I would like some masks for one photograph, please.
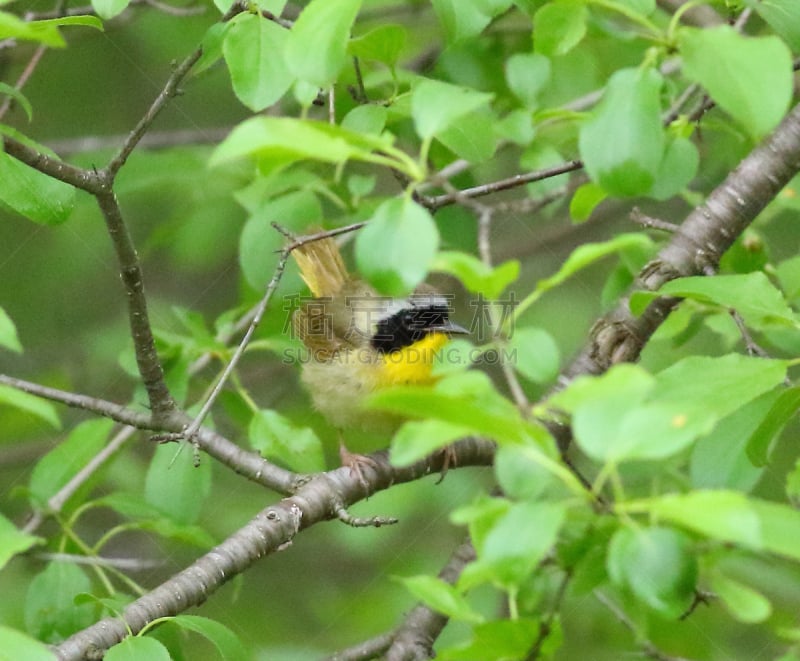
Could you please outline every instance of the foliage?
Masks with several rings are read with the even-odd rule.
[[[800,130],[792,105],[800,29],[797,0],[363,0],[150,2],[92,0],[91,7],[0,2],[0,31],[7,82],[0,83],[0,238],[0,376],[2,501],[0,519],[0,657],[21,658],[79,658],[68,644],[124,615],[126,639],[108,642],[107,658],[312,658],[365,641],[375,657],[411,658],[407,638],[431,638],[440,659],[616,659],[636,652],[653,659],[800,659],[800,454],[797,443],[800,264],[792,218],[798,210]],[[316,414],[296,381],[301,354],[289,320],[303,290],[285,247],[292,237],[321,231],[342,237],[351,266],[381,294],[404,297],[427,279],[454,295],[455,314],[472,333],[447,345],[433,384],[399,386],[364,397],[365,405],[401,415],[403,424],[365,475],[372,498],[354,508],[361,517],[385,509],[401,523],[378,530],[310,526],[338,515],[366,495],[356,476],[332,469],[338,433]],[[127,605],[150,594],[156,604],[141,623]],[[283,506],[302,512],[293,530],[279,538]],[[490,439],[477,461],[460,438]],[[441,451],[449,452],[443,484],[420,478],[443,465]],[[444,615],[444,633],[414,613]],[[344,430],[351,448],[365,441],[356,430]],[[236,575],[235,590],[211,594]],[[199,616],[182,612],[209,599]],[[199,432],[190,425],[206,404]]]

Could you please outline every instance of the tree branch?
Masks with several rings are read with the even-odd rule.
[[[729,176],[709,196],[706,202],[693,210],[673,235],[670,241],[641,272],[632,289],[655,291],[666,282],[677,277],[710,273],[715,270],[722,255],[766,206],[800,170],[800,105],[794,107],[774,132],[749,154]],[[596,322],[586,345],[563,373],[560,385],[564,385],[580,374],[599,374],[618,362],[637,360],[644,345],[677,303],[679,299],[662,297],[652,302],[640,317],[633,317],[625,297],[616,309]]]
[[[372,454],[374,465],[363,468],[362,476],[368,487],[366,492],[361,480],[352,475],[349,468],[344,467],[316,476],[297,490],[294,495],[264,509],[248,523],[194,563],[131,604],[124,610],[121,618],[105,618],[72,636],[54,648],[61,661],[101,658],[104,651],[131,633],[135,634],[152,621],[178,613],[203,602],[224,583],[245,570],[262,557],[287,548],[297,532],[336,517],[331,504],[339,502],[349,506],[365,498],[367,494],[385,489],[394,484],[412,481],[441,470],[445,457],[440,453],[407,467],[397,468],[390,465],[385,451]],[[494,443],[471,438],[454,444],[459,467],[491,464],[494,457]]]
[[[422,604],[416,606],[409,612],[401,626],[397,629],[392,643],[385,655],[386,661],[423,661],[433,657],[433,645],[450,619],[446,616],[437,612]],[[439,578],[452,585],[456,583],[465,566],[474,560],[476,556],[471,541],[467,539],[457,547],[446,564],[438,574]]]
[[[175,410],[168,416],[155,420],[151,413],[138,412],[118,404],[92,397],[68,392],[0,374],[0,384],[5,384],[36,396],[101,415],[120,423],[144,430],[181,434],[191,419],[182,412]],[[197,433],[195,441],[199,448],[218,461],[251,480],[284,495],[294,492],[302,478],[269,462],[257,453],[245,450],[216,432],[202,427]]]
[[[109,192],[97,195],[97,201],[106,223],[117,257],[120,271],[127,296],[130,328],[133,341],[138,369],[147,392],[151,411],[156,418],[167,415],[177,407],[165,383],[163,369],[157,352],[149,318],[141,268],[136,250],[123,219],[115,194]]]

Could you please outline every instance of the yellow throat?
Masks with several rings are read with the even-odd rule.
[[[432,332],[427,334],[421,339],[406,347],[384,354],[381,358],[381,365],[380,386],[386,386],[404,384],[426,384],[435,382],[437,378],[432,375],[432,369],[438,357],[437,352],[445,346],[450,339],[446,333]]]

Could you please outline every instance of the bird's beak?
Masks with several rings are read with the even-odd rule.
[[[439,332],[457,335],[469,335],[470,331],[459,325],[449,320],[435,326],[430,329]]]

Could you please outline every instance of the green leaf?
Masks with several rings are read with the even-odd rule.
[[[104,661],[169,661],[172,659],[166,647],[157,639],[137,636],[130,636],[108,649],[104,656]]]
[[[608,3],[610,4],[619,5],[629,9],[638,14],[645,16],[652,14],[656,8],[656,0],[613,0],[613,3]]]
[[[62,562],[51,562],[44,570],[33,578],[29,584],[24,607],[25,627],[30,634],[43,641],[53,643],[60,642],[76,632],[90,625],[94,620],[94,606],[90,604],[76,606],[73,602],[75,595],[91,591],[91,583],[82,570],[74,564]]]
[[[793,301],[797,299],[800,295],[800,254],[780,262],[776,268],[776,272],[780,285],[788,300]]]
[[[747,455],[754,465],[759,467],[767,465],[769,449],[774,440],[796,414],[800,405],[800,387],[792,387],[780,393],[767,413],[761,418],[761,422],[749,438],[747,445]]]
[[[510,338],[508,346],[514,358],[513,364],[515,369],[527,379],[537,383],[549,383],[559,374],[560,356],[558,347],[551,335],[546,331],[540,328],[526,327],[528,328],[516,328]]]
[[[351,39],[348,45],[348,51],[351,55],[363,59],[381,62],[392,68],[395,66],[405,46],[407,38],[407,31],[402,25],[386,24],[377,27],[363,35],[359,37]]]
[[[284,62],[283,54],[289,33],[283,28],[257,14],[243,12],[232,19],[225,32],[222,49],[230,73],[234,91],[241,102],[254,112],[258,112],[276,103],[292,85],[294,78]]]
[[[309,225],[322,220],[322,208],[316,195],[308,190],[301,190],[274,198],[266,197],[260,208],[256,209],[248,219],[240,235],[239,246],[239,261],[245,278],[250,286],[259,291],[264,289],[274,273],[276,257],[268,258],[283,247],[284,237],[272,227],[272,222],[277,222],[291,231],[301,231]]]
[[[600,377],[579,377],[564,390],[549,399],[549,406],[571,413],[573,432],[577,443],[586,454],[599,461],[617,457],[616,446],[625,441],[619,438],[619,430],[625,417],[645,400],[646,396],[655,388],[655,378],[638,366],[622,364],[613,367]]]
[[[705,491],[695,491],[685,494],[669,494],[655,498],[618,504],[619,511],[644,512],[716,540],[739,545],[747,549],[777,554],[794,560],[800,560],[800,546],[796,543],[800,536],[800,512],[789,506],[748,497],[738,492],[709,490]]]
[[[521,502],[515,504],[497,520],[481,545],[477,548],[479,565],[492,574],[495,580],[505,587],[519,586],[526,580],[555,543],[565,517],[565,507],[560,503]]]
[[[622,197],[640,195],[649,191],[655,182],[664,153],[665,137],[661,121],[660,94],[664,79],[656,69],[620,69],[609,79],[603,99],[593,114],[581,127],[579,137],[580,152],[587,171],[592,180],[602,186],[609,194]]]
[[[797,460],[793,468],[788,474],[786,478],[786,493],[790,503],[796,507],[800,507],[800,460]]]
[[[336,80],[347,60],[347,48],[351,28],[361,5],[361,0],[338,0],[334,3],[327,0],[311,0],[303,10],[291,29],[285,52],[285,56],[289,69],[297,78],[311,83],[321,88],[326,88]]]
[[[435,611],[455,620],[478,623],[482,622],[484,618],[470,607],[465,598],[451,585],[433,576],[421,575],[400,579],[404,586],[419,600]]]
[[[18,337],[16,326],[13,321],[4,309],[0,306],[0,346],[17,353],[22,353],[23,349]]]
[[[0,39],[18,39],[38,42],[47,46],[60,48],[66,45],[57,25],[41,21],[25,21],[10,13],[0,11]]]
[[[10,97],[19,104],[26,114],[29,122],[32,120],[32,107],[29,100],[27,98],[21,91],[14,87],[3,82],[0,82],[0,93]]]
[[[537,53],[530,54],[524,53],[519,53],[511,56],[506,62],[505,69],[506,81],[510,89],[520,100],[526,108],[533,110],[537,108],[539,94],[549,81],[551,74],[551,66],[549,58]]]
[[[694,596],[698,572],[697,561],[692,551],[689,539],[682,533],[669,528],[652,527],[644,529],[622,528],[616,532],[608,546],[607,569],[612,581],[619,586],[629,590],[641,601],[667,618],[678,618],[690,605]]]
[[[174,521],[181,524],[189,524],[195,522],[199,516],[206,498],[211,489],[211,462],[202,460],[197,466],[194,465],[193,450],[190,444],[185,443],[180,445],[168,444],[157,445],[146,476],[145,485],[145,497],[147,502],[156,507]]]
[[[542,494],[554,484],[553,476],[542,467],[535,452],[528,446],[512,445],[504,445],[497,449],[495,461],[495,471],[498,482],[504,494],[516,500],[535,500],[540,499]]]
[[[223,659],[230,661],[236,661],[247,658],[248,654],[237,636],[230,628],[215,620],[205,617],[181,614],[170,618],[168,622],[181,628],[199,634],[209,640],[219,651]]]
[[[447,273],[459,279],[469,291],[483,296],[490,301],[496,300],[507,286],[518,278],[521,264],[516,260],[510,260],[493,268],[486,265],[476,257],[467,253],[458,251],[440,251],[435,257],[431,270],[436,272]]]
[[[535,131],[532,118],[531,113],[524,109],[520,108],[516,108],[501,119],[494,121],[492,128],[495,136],[501,139],[510,141],[524,147],[530,145],[535,136]]]
[[[32,23],[39,29],[50,25],[59,26],[84,26],[94,28],[102,32],[104,29],[102,21],[95,16],[88,14],[84,15],[64,16],[55,18],[36,21]]]
[[[702,85],[718,105],[740,123],[754,139],[759,139],[777,126],[787,111],[793,94],[793,79],[791,53],[785,44],[777,37],[745,37],[729,25],[705,29],[682,28],[679,40],[684,72],[687,78]]]
[[[644,233],[628,233],[619,235],[607,241],[598,243],[586,243],[579,246],[573,251],[554,275],[538,281],[534,290],[515,309],[513,318],[516,319],[534,303],[546,292],[560,285],[573,275],[609,255],[617,253],[648,251],[652,250],[654,244]]]
[[[744,0],[745,4],[756,11],[760,16],[789,46],[794,51],[800,50],[800,5],[793,0]]]
[[[21,632],[4,625],[0,625],[0,660],[5,661],[12,661],[24,659],[26,661],[57,661],[56,655],[49,647],[37,640]]]
[[[729,578],[716,571],[711,578],[711,588],[735,619],[746,624],[760,623],[769,618],[772,612],[772,607],[770,601],[757,591],[739,582]]]
[[[425,79],[414,88],[411,99],[412,109],[412,115],[417,133],[422,139],[428,139],[451,126],[466,115],[489,103],[494,95],[478,92],[469,88],[458,86],[432,79]]]
[[[533,42],[536,52],[549,56],[555,56],[564,55],[582,40],[586,33],[587,28],[588,14],[586,3],[581,0],[557,0],[546,4],[538,10],[534,16],[534,25]]]
[[[699,154],[697,149],[689,139],[680,137],[670,140],[667,144],[653,185],[647,193],[648,196],[658,200],[666,200],[683,191],[694,178],[697,172],[699,164]]]
[[[436,224],[428,211],[406,197],[391,198],[379,206],[369,223],[357,236],[355,246],[356,263],[361,274],[381,293],[393,296],[406,295],[425,279],[432,265],[440,240]]]
[[[571,200],[569,209],[570,215],[574,222],[583,222],[588,220],[594,210],[608,195],[604,189],[596,183],[589,182],[577,188]]]
[[[551,398],[551,405],[572,413],[575,438],[582,449],[597,461],[616,462],[635,459],[655,460],[670,456],[684,449],[700,436],[709,433],[719,420],[781,383],[785,377],[786,362],[732,355],[720,357],[690,357],[682,360],[652,377],[642,369],[631,365],[617,365],[600,377],[584,377],[577,379],[565,390]]]
[[[126,492],[115,492],[94,501],[94,505],[108,507],[135,523],[135,527],[141,530],[153,532],[163,537],[176,540],[202,548],[209,548],[217,542],[209,533],[197,526],[185,525],[165,517],[162,509],[145,501],[140,495]]]
[[[43,539],[26,533],[21,531],[10,521],[0,513],[0,570],[4,567],[13,556],[26,551],[36,545],[44,542]]]
[[[690,460],[689,468],[692,486],[696,488],[729,488],[747,492],[755,486],[763,471],[752,464],[746,451],[761,423],[766,421],[772,407],[782,394],[781,390],[775,389],[760,396],[721,420],[710,434],[700,439],[693,448]]]
[[[353,132],[340,127],[321,122],[300,120],[291,118],[258,116],[247,120],[236,127],[216,149],[208,162],[213,167],[247,156],[259,156],[261,169],[277,170],[297,161],[307,159],[336,164],[341,164],[352,159],[393,167],[407,174],[413,179],[420,179],[422,174],[418,167],[400,151],[392,147],[393,137],[387,133],[378,136]]]
[[[758,271],[745,274],[719,275],[711,277],[696,276],[676,279],[666,283],[659,289],[659,293],[689,298],[705,303],[712,303],[728,308],[734,308],[749,327],[760,330],[776,325],[798,327],[798,319],[787,303],[782,293],[768,278],[765,273]]]
[[[272,410],[262,409],[253,416],[247,433],[251,446],[265,457],[279,461],[293,470],[301,472],[316,472],[325,469],[324,455],[321,441],[311,428],[297,426],[284,416]]]
[[[439,21],[444,28],[448,44],[478,35],[491,21],[493,17],[504,11],[512,4],[511,0],[480,0],[476,1],[454,0],[432,0],[433,7]]]
[[[79,471],[83,470],[86,466],[107,443],[108,437],[114,423],[110,420],[98,419],[83,422],[72,430],[67,438],[38,461],[30,477],[29,490],[36,506],[45,506],[48,500],[73,478]]]
[[[222,51],[225,35],[230,23],[216,23],[209,27],[202,39],[201,44],[202,55],[192,69],[192,73],[196,75],[208,69],[219,61],[224,56]]]
[[[3,152],[0,153],[0,201],[16,212],[35,222],[50,225],[60,224],[68,219],[74,207],[75,201],[75,189],[71,186],[42,173]]]
[[[397,466],[407,466],[423,458],[455,441],[470,435],[470,428],[436,419],[428,419],[419,421],[408,421],[403,424],[396,433],[392,441],[390,456],[391,464]]]
[[[452,512],[450,516],[452,523],[459,525],[467,525],[472,543],[476,549],[482,548],[487,536],[493,529],[502,516],[510,510],[512,504],[508,499],[497,497],[491,497],[484,493],[477,496],[476,500],[468,505],[460,507]],[[463,585],[463,581],[459,578],[459,585]]]
[[[478,659],[492,659],[499,660],[524,659],[533,646],[539,629],[540,623],[529,618],[520,618],[515,620],[493,620],[473,627],[471,641],[462,646],[445,650],[440,657],[446,661],[474,661]],[[549,630],[548,641],[556,632]],[[557,620],[550,623],[555,628]],[[550,658],[545,655],[540,658]]]
[[[341,123],[342,128],[353,132],[380,135],[385,127],[387,116],[387,111],[385,107],[377,105],[368,105],[357,106],[344,117]]]
[[[485,129],[494,124],[495,119],[489,109],[483,108],[463,116],[446,128],[437,133],[436,139],[459,157],[473,163],[485,162],[494,155],[497,144],[494,131]]]
[[[432,387],[422,386],[401,386],[384,389],[369,396],[370,406],[392,411],[415,418],[430,417],[470,428],[476,432],[488,435],[499,442],[518,443],[530,443],[532,438],[550,453],[552,440],[543,430],[524,421],[516,407],[497,392],[488,376],[475,370],[447,375]]]
[[[60,429],[61,423],[54,407],[51,402],[47,401],[35,396],[5,385],[0,385],[0,405],[8,405],[31,414],[46,422],[56,429]]]
[[[113,18],[121,13],[127,8],[131,1],[132,0],[91,0],[91,4],[95,11],[102,19],[107,20]]]

